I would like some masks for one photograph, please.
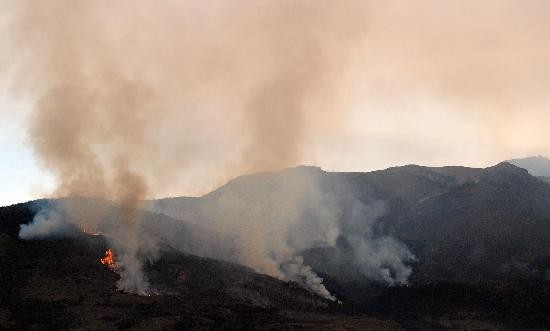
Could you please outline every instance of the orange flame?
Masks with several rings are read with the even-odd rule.
[[[109,249],[104,253],[106,254],[105,257],[101,258],[100,261],[103,264],[109,267],[110,269],[114,269],[115,265],[115,259],[114,254],[111,249]]]

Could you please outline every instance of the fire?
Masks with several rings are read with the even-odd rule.
[[[101,258],[100,261],[103,264],[107,266],[111,269],[114,269],[115,265],[115,259],[114,254],[111,249],[108,249],[105,253],[105,257]]]

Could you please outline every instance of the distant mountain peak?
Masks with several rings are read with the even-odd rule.
[[[538,155],[540,156],[533,156],[524,158],[514,159],[506,161],[516,166],[527,170],[531,175],[535,176],[539,176],[550,177],[550,159],[544,156]]]
[[[504,161],[490,167],[485,168],[488,170],[494,169],[495,170],[505,170],[520,171],[525,172],[526,169],[519,167],[508,161]]]

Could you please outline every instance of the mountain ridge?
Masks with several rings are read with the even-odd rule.
[[[151,280],[170,295],[153,299],[125,296],[115,291],[116,275],[102,267],[97,260],[106,248],[104,244],[79,245],[75,238],[22,241],[17,235],[20,225],[31,221],[35,212],[29,203],[0,208],[0,268],[14,271],[13,275],[2,274],[0,282],[13,290],[0,295],[0,327],[62,326],[76,315],[62,313],[99,306],[93,314],[82,317],[102,328],[126,328],[159,323],[167,328],[196,327],[243,327],[242,319],[256,319],[249,327],[280,327],[291,325],[321,327],[324,315],[331,316],[327,325],[350,323],[359,329],[374,325],[388,329],[446,329],[451,318],[458,328],[537,329],[550,327],[550,319],[545,308],[550,304],[550,185],[511,163],[503,162],[488,168],[403,166],[368,172],[328,172],[316,167],[298,167],[282,171],[238,177],[205,196],[193,198],[169,198],[146,202],[141,225],[145,231],[176,245],[164,249],[157,263],[146,267]],[[253,223],[276,214],[288,207],[296,203],[305,209],[295,215],[306,227],[291,222],[288,243],[298,243],[294,254],[303,258],[303,265],[316,273],[330,292],[343,302],[342,306],[322,300],[293,282],[287,283],[255,272],[237,257],[242,247],[230,231],[234,224],[255,228]],[[388,248],[409,249],[415,259],[403,260],[403,265],[375,264],[375,272],[386,268],[392,277],[407,267],[412,271],[406,282],[388,285],[371,270],[357,263],[365,251],[358,251],[357,240],[363,237],[368,249]],[[299,244],[304,235],[325,234],[310,231],[331,216],[329,224],[340,226],[335,237],[314,239],[306,245]],[[42,281],[36,276],[59,268],[58,277],[67,282],[58,294],[46,291],[51,278]],[[94,275],[101,271],[100,289],[79,285],[92,280],[80,272],[88,270]],[[21,322],[26,311],[50,318],[53,324],[41,324],[40,318]],[[100,293],[119,305],[109,317],[109,302],[95,297]],[[161,304],[182,305],[181,309],[154,308]],[[293,306],[291,316],[302,316],[293,320],[284,313],[286,305]],[[185,302],[185,297],[193,298],[201,313]],[[62,252],[69,254],[53,264],[49,261]],[[151,319],[140,314],[144,310],[157,311]],[[68,292],[91,296],[87,302]],[[127,313],[139,323],[133,324],[123,317]],[[356,325],[350,322],[351,315],[359,318]],[[189,287],[180,282],[190,276]],[[82,213],[88,208],[77,204]],[[80,265],[78,256],[88,262]],[[190,320],[183,323],[178,314]],[[84,236],[97,241],[102,237]],[[284,218],[271,219],[276,224]]]

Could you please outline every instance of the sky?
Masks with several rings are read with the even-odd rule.
[[[506,159],[534,155],[550,155],[548,131],[550,116],[550,4],[546,1],[487,0],[483,1],[240,1],[182,2],[162,1],[157,5],[121,0],[110,5],[91,1],[74,2],[57,0],[42,6],[39,2],[1,0],[0,7],[2,28],[0,50],[0,205],[48,196],[97,193],[76,187],[93,187],[95,183],[104,183],[106,197],[117,191],[114,179],[122,168],[144,178],[148,185],[143,197],[154,197],[204,194],[238,175],[260,171],[268,171],[301,164],[316,165],[331,171],[369,171],[403,164],[489,166]],[[85,184],[82,177],[94,179]]]
[[[29,113],[25,106],[18,103],[4,96],[0,100],[1,115],[0,128],[0,181],[1,185],[0,194],[0,206],[21,202],[28,201],[48,194],[54,187],[53,178],[45,171],[38,166],[33,157],[32,150],[27,143],[23,118],[25,113]]]

